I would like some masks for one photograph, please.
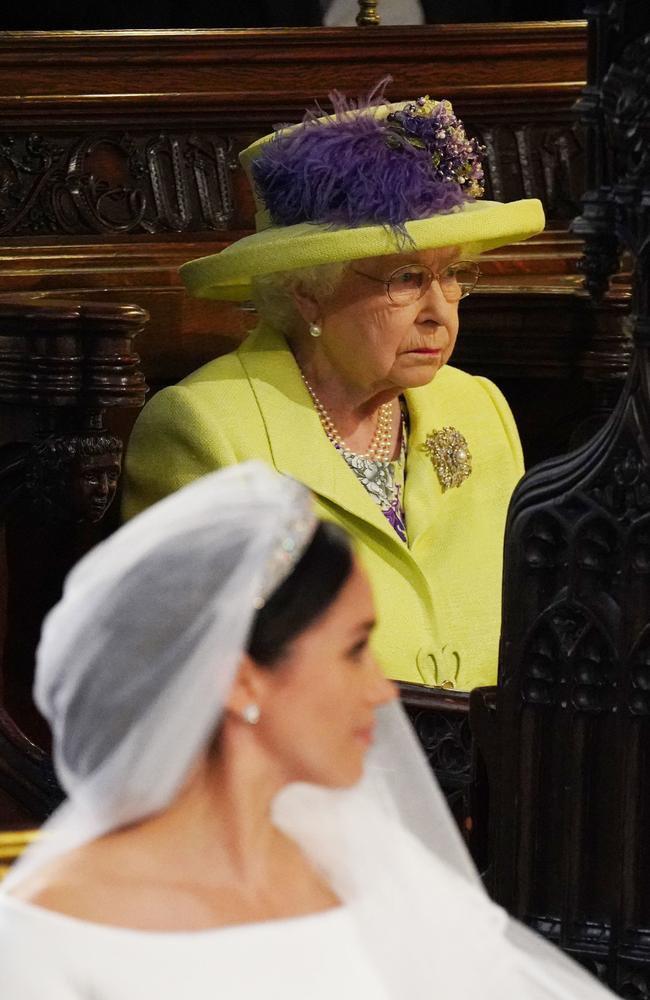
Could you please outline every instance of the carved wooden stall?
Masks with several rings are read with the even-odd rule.
[[[584,318],[576,293],[581,242],[567,230],[583,189],[582,139],[571,110],[585,79],[585,30],[581,23],[170,32],[0,33],[0,291],[57,294],[139,303],[152,317],[139,346],[152,389],[176,379],[239,341],[253,320],[241,307],[194,302],[183,294],[176,269],[181,262],[220,249],[253,227],[253,204],[236,161],[237,151],[279,121],[292,121],[335,86],[351,94],[365,93],[388,73],[394,78],[387,92],[394,99],[425,93],[447,96],[488,150],[488,194],[502,199],[539,195],[549,212],[547,233],[526,245],[494,253],[486,265],[481,294],[464,304],[463,333],[457,355],[458,363],[502,382],[520,420],[530,462],[563,449],[576,422],[592,410],[591,377],[610,377],[625,361],[609,316],[602,321],[606,350],[588,357]]]
[[[148,316],[140,307],[93,302],[85,304],[65,301],[21,300],[0,297],[0,570],[2,601],[0,605],[0,829],[29,826],[45,817],[61,797],[48,761],[49,734],[31,699],[35,649],[45,613],[59,597],[62,578],[80,556],[115,524],[115,508],[105,517],[115,496],[121,468],[122,439],[111,430],[111,412],[141,407],[146,387],[132,343]]]
[[[512,912],[591,967],[624,998],[650,998],[650,870],[647,847],[650,834],[650,348],[650,7],[635,0],[590,3],[590,78],[581,105],[588,137],[589,187],[578,227],[586,235],[589,282],[595,296],[601,294],[623,248],[635,261],[634,310],[630,322],[632,364],[618,407],[604,428],[577,452],[541,465],[523,480],[513,498],[507,527],[502,644],[498,687],[472,693],[472,722],[487,763],[491,792],[488,880],[492,894]]]
[[[480,292],[465,303],[457,363],[498,380],[514,406],[530,461],[563,450],[578,423],[611,406],[629,358],[619,319],[626,308],[626,281],[615,286],[599,310],[587,310],[577,266],[582,242],[568,229],[583,189],[583,142],[571,109],[584,84],[586,35],[582,23],[247,31],[0,33],[0,290],[19,302],[62,297],[89,305],[78,326],[91,343],[95,300],[114,306],[113,320],[124,336],[142,323],[128,303],[138,303],[152,318],[137,340],[143,370],[154,391],[237,344],[254,320],[247,308],[189,300],[180,285],[176,268],[186,260],[221,249],[253,227],[253,203],[236,160],[236,152],[280,121],[296,120],[306,106],[335,87],[354,94],[365,93],[387,73],[394,77],[387,94],[395,99],[426,93],[447,96],[488,150],[488,196],[507,199],[538,195],[547,207],[547,232],[529,243],[490,254]],[[467,697],[458,693],[404,687],[404,703],[461,820],[467,816],[470,769]],[[25,430],[13,413],[18,407],[23,421],[34,403],[2,396],[7,445],[32,443],[47,433],[95,434],[104,428],[89,424],[80,396],[67,412],[77,414],[65,427]],[[3,673],[14,711],[22,698],[23,726],[38,725],[25,706],[32,666],[24,639],[20,662],[5,641]],[[109,429],[126,441],[135,408],[118,418],[114,408]],[[6,760],[22,739],[5,707]],[[25,773],[43,757],[21,744]],[[61,563],[48,580],[50,598],[59,584]],[[0,827],[18,806],[0,804]],[[29,642],[33,643],[44,601],[34,613]],[[36,350],[25,369],[43,374]],[[27,813],[35,819],[42,815],[42,804]],[[141,385],[128,401],[140,403]],[[77,540],[65,553],[81,551]]]

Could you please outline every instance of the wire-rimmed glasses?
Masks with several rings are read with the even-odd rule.
[[[434,273],[427,266],[413,263],[399,267],[386,279],[353,269],[354,273],[381,283],[385,286],[388,299],[398,305],[406,305],[417,301],[424,296],[434,281],[437,281],[446,300],[453,303],[465,298],[476,287],[480,274],[479,264],[474,261],[458,261],[452,263],[439,272]]]

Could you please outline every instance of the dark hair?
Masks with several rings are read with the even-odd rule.
[[[330,523],[321,523],[316,530],[313,538],[289,577],[274,591],[254,620],[248,646],[248,654],[261,666],[273,666],[283,655],[292,641],[318,619],[334,601],[351,573],[353,565],[353,553],[348,537],[342,529]]]

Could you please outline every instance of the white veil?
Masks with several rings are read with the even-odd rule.
[[[44,826],[43,835],[10,870],[0,889],[4,893],[54,857],[122,825],[154,813],[170,803],[217,727],[258,607],[291,572],[317,526],[306,488],[254,461],[203,477],[138,516],[87,555],[68,576],[61,601],[46,618],[37,658],[36,701],[53,728],[55,768],[68,798]],[[599,998],[609,994],[559,952],[513,922],[487,899],[445,802],[400,705],[395,703],[380,710],[377,737],[362,780],[353,790],[333,791],[306,785],[288,785],[274,801],[274,818],[323,872],[356,921],[359,937],[391,998],[414,1000],[436,997],[533,1000]]]

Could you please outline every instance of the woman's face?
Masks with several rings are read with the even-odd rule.
[[[274,762],[286,782],[303,781],[330,787],[349,787],[361,778],[364,759],[373,739],[376,708],[396,698],[395,686],[383,674],[370,651],[368,643],[375,619],[371,591],[364,572],[356,564],[350,576],[324,615],[294,640],[285,658],[270,670],[260,670],[262,689],[260,722],[255,726],[255,735]]]
[[[352,262],[333,295],[321,305],[320,325],[323,333],[316,346],[342,379],[351,385],[375,391],[412,388],[429,383],[453,352],[458,331],[458,302],[448,302],[435,279],[421,299],[407,305],[396,304],[389,299],[385,285],[373,278],[387,280],[395,270],[411,263],[424,265],[436,274],[458,258],[458,249],[454,247],[371,258]]]

